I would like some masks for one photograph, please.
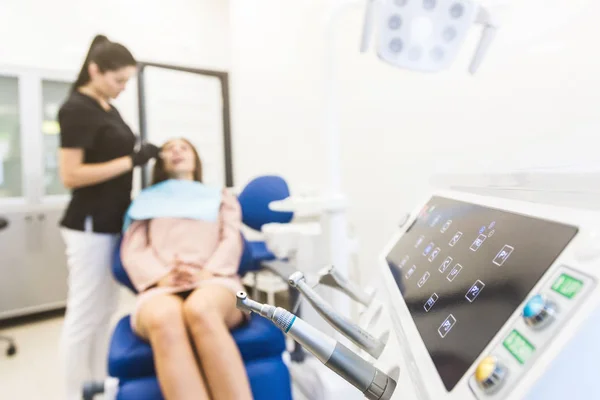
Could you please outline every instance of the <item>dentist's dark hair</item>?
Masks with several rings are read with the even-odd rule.
[[[90,81],[89,66],[92,62],[96,64],[102,73],[109,71],[115,71],[128,66],[136,66],[137,62],[129,50],[119,43],[111,42],[105,35],[97,35],[93,40],[88,51],[88,53],[79,73],[78,77],[72,87],[73,92]]]

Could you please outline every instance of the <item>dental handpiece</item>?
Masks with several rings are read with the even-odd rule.
[[[374,297],[375,293],[369,295],[359,288],[357,285],[350,281],[336,270],[334,266],[328,266],[319,271],[319,283],[340,290],[351,298],[367,307],[369,306]]]
[[[380,356],[385,346],[383,342],[376,338],[354,323],[337,312],[320,296],[308,285],[302,272],[298,271],[290,276],[288,282],[291,286],[296,288],[301,292],[320,315],[333,327],[339,332],[343,334],[355,344],[366,351],[376,359]]]
[[[295,315],[279,307],[259,303],[248,298],[246,292],[237,292],[237,308],[243,311],[256,313],[270,320],[287,335],[291,337],[311,353],[326,366],[343,378],[363,393],[368,400],[389,400],[394,392],[397,382],[346,347],[318,330]]]

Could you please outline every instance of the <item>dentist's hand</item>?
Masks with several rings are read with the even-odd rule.
[[[160,150],[158,147],[150,143],[143,143],[140,148],[140,149],[135,152],[131,155],[132,161],[134,166],[140,166],[145,164],[151,159],[159,157]]]

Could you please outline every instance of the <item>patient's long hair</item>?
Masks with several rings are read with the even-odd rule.
[[[202,163],[196,148],[192,144],[189,140],[182,138],[178,138],[176,139],[172,139],[166,142],[160,149],[163,149],[170,143],[175,140],[181,140],[186,143],[190,146],[194,154],[194,160],[195,166],[193,175],[195,181],[202,182]],[[162,182],[171,178],[165,169],[164,161],[159,157],[158,157],[154,166],[153,171],[152,184],[156,184]]]

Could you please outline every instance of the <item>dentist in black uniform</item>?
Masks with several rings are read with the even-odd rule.
[[[124,215],[131,199],[133,168],[144,164],[158,155],[159,149],[152,144],[144,143],[135,151],[136,137],[111,102],[120,95],[129,80],[136,72],[136,60],[124,46],[110,41],[104,35],[95,37],[70,95],[59,111],[59,122],[61,130],[60,168],[62,183],[72,191],[72,198],[61,221],[61,232],[65,242],[69,273],[68,284],[69,288],[67,308],[60,346],[66,381],[66,399],[81,400],[84,381],[105,379],[110,319],[117,307],[118,287],[111,274],[111,259],[122,225]]]

